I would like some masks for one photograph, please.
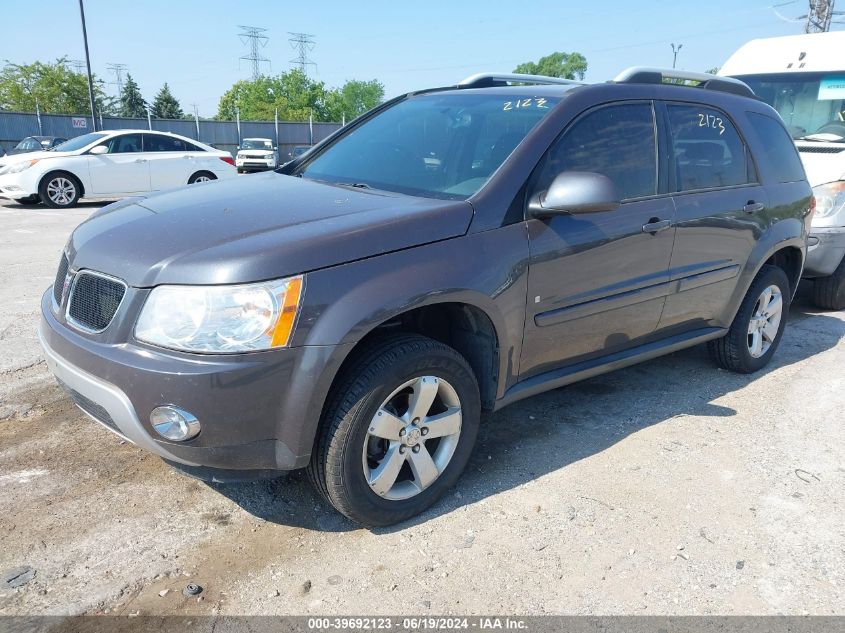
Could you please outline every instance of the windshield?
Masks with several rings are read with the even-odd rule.
[[[67,141],[55,147],[53,151],[73,151],[81,149],[94,142],[106,136],[106,133],[89,133]]]
[[[761,99],[776,109],[784,121],[794,139],[816,134],[830,134],[836,137],[827,140],[845,140],[845,70],[834,73],[792,73],[736,76],[747,83]]]
[[[272,150],[273,148],[272,143],[268,140],[257,140],[245,139],[242,144],[241,149],[252,150]]]
[[[380,113],[334,143],[297,173],[306,178],[435,198],[464,199],[476,193],[532,128],[546,115],[560,99],[524,94],[468,94],[456,91],[408,98]]]

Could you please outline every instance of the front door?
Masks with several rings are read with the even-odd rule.
[[[562,215],[527,221],[530,250],[526,323],[520,374],[522,378],[637,345],[656,330],[668,291],[668,272],[674,237],[674,205],[670,196],[660,193],[664,186],[659,182],[655,109],[651,102],[632,102],[599,107],[584,114],[569,127],[548,152],[532,180],[531,193],[545,190],[559,172],[585,171],[605,174],[615,183],[624,202],[617,210],[590,214]]]
[[[133,133],[111,137],[102,143],[108,148],[108,154],[92,155],[87,156],[93,195],[123,194],[150,191],[150,176],[149,165],[142,151],[141,135]]]

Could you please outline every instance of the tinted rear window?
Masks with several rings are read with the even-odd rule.
[[[747,112],[749,120],[760,140],[762,148],[768,159],[768,163],[774,178],[780,183],[801,181],[806,178],[802,163],[792,140],[782,124],[773,118],[759,113]]]

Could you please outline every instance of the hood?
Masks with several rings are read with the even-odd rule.
[[[62,157],[75,154],[75,152],[38,151],[37,151],[33,151],[29,152],[26,152],[14,154],[10,154],[4,157],[0,158],[0,167],[21,162],[37,159],[45,159]]]
[[[474,211],[467,201],[446,201],[340,187],[270,172],[257,176],[243,177],[190,186],[140,199],[131,199],[105,207],[74,230],[68,245],[68,256],[74,269],[86,268],[113,275],[136,287],[149,287],[161,284],[213,284],[244,283],[292,275],[466,234]]]
[[[797,143],[809,183],[813,187],[845,178],[845,145],[840,144],[817,143]],[[829,151],[841,148],[840,152]],[[827,150],[821,153],[820,149]],[[806,149],[811,151],[800,151]]]

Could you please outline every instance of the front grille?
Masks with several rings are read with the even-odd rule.
[[[68,317],[75,324],[93,332],[100,332],[108,326],[113,318],[126,292],[126,285],[121,281],[94,273],[84,271],[78,273],[74,282],[69,300]]]
[[[845,151],[845,147],[838,146],[825,146],[821,145],[819,146],[799,146],[798,151],[802,153],[839,153]]]
[[[57,305],[61,306],[64,286],[69,264],[67,254],[63,253],[53,286],[53,295]]]
[[[60,386],[79,408],[100,422],[119,433],[121,432],[105,408],[85,396],[72,388],[60,380],[56,379]]]

